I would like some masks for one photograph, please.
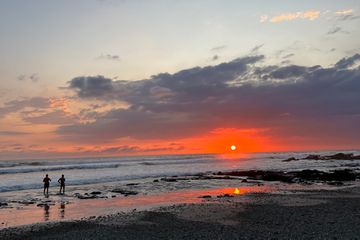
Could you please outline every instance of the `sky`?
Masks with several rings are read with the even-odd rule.
[[[269,1],[201,0],[131,0],[64,0],[60,1],[38,0],[0,0],[0,159],[24,159],[70,157],[199,153],[220,153],[229,151],[231,145],[237,145],[236,152],[258,152],[360,149],[360,18],[360,0],[324,0],[302,1],[280,0]]]

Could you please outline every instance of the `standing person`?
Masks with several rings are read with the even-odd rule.
[[[60,183],[60,193],[61,195],[61,190],[63,190],[63,195],[65,192],[65,179],[63,173],[60,179],[59,177],[58,183]]]
[[[48,196],[49,187],[51,179],[47,176],[49,175],[47,173],[44,179],[43,178],[44,186],[44,193],[45,195],[45,191],[46,189],[46,193]]]

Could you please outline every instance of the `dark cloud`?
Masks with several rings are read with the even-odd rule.
[[[345,69],[351,67],[355,64],[360,60],[360,54],[356,54],[351,57],[345,58],[344,58],[339,61],[335,64],[335,67],[339,69]]]
[[[219,59],[219,56],[218,55],[214,55],[212,58],[212,61],[215,61]]]
[[[77,77],[70,81],[68,88],[74,90],[80,98],[119,101],[127,103],[129,107],[125,109],[113,109],[97,117],[95,122],[84,124],[76,124],[60,127],[57,132],[67,139],[88,142],[110,140],[128,136],[136,138],[151,139],[171,139],[187,137],[206,133],[217,127],[254,128],[269,128],[268,134],[285,137],[293,136],[300,137],[326,137],[334,142],[334,138],[346,140],[358,138],[354,132],[359,132],[360,106],[360,68],[351,68],[360,58],[360,54],[351,57],[342,59],[332,67],[290,65],[286,66],[257,64],[263,61],[264,56],[249,56],[213,66],[191,68],[173,74],[165,73],[154,75],[149,79],[134,81],[114,81],[101,76],[89,77]]]
[[[17,78],[17,80],[22,81],[30,80],[30,81],[34,82],[38,82],[40,78],[38,74],[36,73],[34,73],[30,75],[29,76],[24,74],[19,75]]]
[[[344,30],[343,29],[343,28],[336,26],[332,28],[327,32],[327,35],[332,35],[337,33],[341,33],[348,34],[350,33]]]
[[[264,45],[265,44],[259,44],[261,45],[257,45],[250,50],[250,53],[253,54],[257,53]]]
[[[87,77],[78,77],[71,80],[69,86],[70,89],[73,89],[79,93],[77,94],[81,97],[102,97],[102,95],[107,95],[112,92],[113,88],[113,81],[110,79],[106,78],[102,76],[91,76]]]

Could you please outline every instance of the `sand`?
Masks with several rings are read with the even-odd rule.
[[[335,190],[316,190],[288,191],[284,193],[252,193],[236,196],[219,198],[214,195],[200,203],[182,204],[158,208],[146,211],[136,211],[89,218],[75,221],[42,223],[38,224],[4,229],[0,231],[0,239],[360,239],[360,187],[352,187]]]

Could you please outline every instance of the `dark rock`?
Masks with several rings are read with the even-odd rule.
[[[336,153],[336,154],[324,156],[316,155],[309,155],[303,159],[312,160],[360,160],[360,155],[355,157],[353,153]]]
[[[3,206],[8,206],[8,203],[4,203],[0,202],[0,207]]]
[[[95,195],[98,195],[102,193],[99,191],[94,191],[89,194]]]
[[[303,159],[312,160],[322,160],[322,157],[319,155],[309,155]]]
[[[153,182],[160,182],[158,181],[160,180],[157,179],[153,180]]]
[[[88,194],[86,195],[87,194],[83,195],[79,195],[81,194],[77,195],[77,198],[82,199],[94,199],[98,197],[95,195],[91,195],[90,197]]]
[[[330,185],[340,186],[344,185],[344,183],[340,181],[332,181],[327,183]]]
[[[202,196],[199,198],[203,198],[208,199],[212,197],[209,195],[205,195],[203,196]]]
[[[177,182],[177,179],[173,178],[162,178],[159,180],[163,181],[168,182]]]
[[[240,182],[247,183],[248,182],[247,179],[244,179]]]
[[[351,153],[347,154],[343,153],[337,153],[337,154],[326,156],[324,157],[327,159],[342,160],[353,160],[354,155]]]
[[[291,157],[285,160],[282,161],[284,162],[296,161],[299,159],[293,158],[295,157]]]
[[[228,194],[224,194],[222,195],[218,195],[217,198],[221,198],[230,197],[234,197],[232,195]]]
[[[126,196],[131,195],[137,195],[138,193],[139,192],[123,189],[113,189],[112,192],[118,193],[122,194]]]

